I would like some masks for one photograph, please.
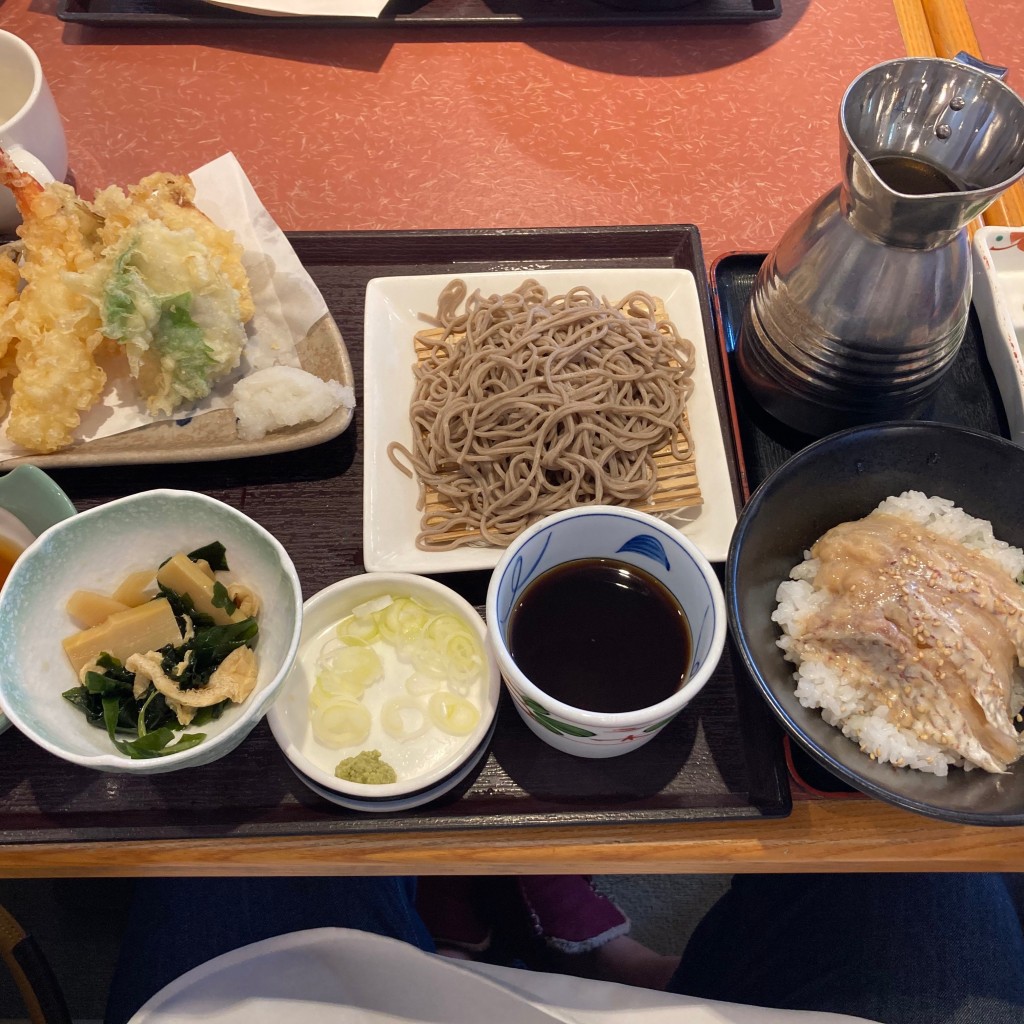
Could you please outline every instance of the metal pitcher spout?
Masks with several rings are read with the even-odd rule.
[[[1024,102],[1000,80],[1006,70],[971,59],[964,53],[954,60],[927,58],[894,60],[877,66],[859,77],[848,89],[841,103],[842,174],[853,216],[860,218],[862,229],[879,234],[891,244],[927,247],[942,244],[977,216],[1024,173]]]

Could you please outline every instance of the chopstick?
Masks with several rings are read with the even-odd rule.
[[[933,57],[937,55],[928,20],[923,4],[923,0],[893,0],[907,55],[914,57]]]
[[[964,0],[896,0],[898,17],[901,7],[914,8],[907,16],[914,33],[920,33],[919,19],[923,16],[929,31],[934,56],[950,59],[962,50],[983,60],[979,42]],[[983,222],[990,225],[1009,226],[1024,226],[1024,184],[1018,182],[1009,189],[981,215]],[[901,27],[909,54],[916,56],[926,56],[930,54],[913,52],[910,48],[912,38],[915,45],[922,45],[915,35],[908,39],[908,30],[903,29],[903,20],[901,15]]]
[[[964,0],[920,0],[928,25],[937,57],[952,59],[961,51],[965,51],[976,57],[981,58],[980,45]]]

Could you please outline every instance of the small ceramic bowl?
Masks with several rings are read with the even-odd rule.
[[[0,477],[0,535],[16,543],[22,543],[27,547],[37,536],[56,523],[73,516],[76,512],[75,506],[61,488],[44,472],[35,466],[23,465]]]
[[[629,509],[609,506],[585,506],[550,515],[526,530],[508,547],[492,575],[485,604],[488,629],[505,683],[523,720],[536,735],[555,748],[571,754],[594,758],[612,757],[632,751],[648,742],[694,698],[711,676],[721,656],[727,629],[723,591],[713,568],[691,541],[657,517]],[[681,687],[665,700],[635,711],[607,713],[577,709],[545,693],[520,670],[510,650],[508,637],[511,613],[526,587],[546,571],[573,561],[595,558],[612,559],[639,567],[666,587],[681,607],[690,629],[690,657]]]
[[[500,676],[481,616],[462,596],[429,578],[405,573],[375,573],[346,578],[320,591],[305,603],[299,654],[279,700],[267,717],[273,733],[297,776],[316,793],[348,809],[382,812],[405,810],[427,803],[458,785],[487,753],[500,695]],[[430,608],[453,613],[471,627],[481,641],[485,660],[483,679],[473,694],[481,714],[469,735],[451,736],[433,727],[417,738],[401,741],[387,735],[379,720],[380,708],[389,698],[406,695],[405,681],[413,669],[400,663],[390,666],[386,678],[369,686],[362,698],[373,719],[368,739],[352,748],[330,748],[313,737],[309,698],[316,680],[316,664],[324,645],[333,639],[336,625],[359,606],[383,596],[411,597]],[[382,760],[394,767],[399,777],[395,783],[367,784],[337,778],[333,772],[340,761],[364,750],[380,750]]]
[[[1024,762],[1018,762],[1004,775],[954,768],[944,777],[875,761],[822,717],[821,711],[801,705],[795,694],[794,668],[777,645],[782,630],[772,620],[778,587],[818,538],[835,525],[867,516],[884,498],[912,490],[951,500],[968,514],[991,522],[995,537],[1017,547],[1024,546],[1024,449],[1002,438],[945,423],[895,422],[860,427],[833,434],[808,446],[783,464],[761,484],[741,513],[725,570],[729,625],[744,664],[786,731],[821,765],[856,789],[911,811],[960,824],[1024,825]]]
[[[223,502],[192,491],[152,490],[103,504],[58,523],[42,533],[18,560],[0,597],[0,700],[14,724],[27,736],[54,755],[84,766],[116,773],[155,774],[212,762],[236,747],[264,715],[282,685],[296,653],[301,626],[301,590],[296,571],[285,549],[273,536],[247,516]],[[258,679],[255,690],[244,703],[230,706],[219,719],[204,726],[205,740],[188,750],[151,759],[133,760],[113,748],[105,731],[91,725],[61,694],[77,682],[60,641],[80,629],[64,609],[69,595],[80,589],[111,593],[130,572],[155,566],[179,550],[189,551],[216,540],[225,545],[230,572],[225,578],[246,583],[259,597]]]
[[[34,466],[22,465],[0,478],[0,543],[12,553],[23,551],[47,528],[75,514],[76,508],[65,493],[46,473]],[[0,732],[5,731],[12,723],[0,709]]]

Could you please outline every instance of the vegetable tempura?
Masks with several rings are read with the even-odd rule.
[[[195,402],[209,394],[212,383],[238,366],[246,338],[243,324],[253,316],[253,307],[239,247],[231,232],[220,229],[193,205],[195,189],[187,177],[159,173],[148,176],[125,194],[114,186],[98,193],[92,207],[105,219],[100,233],[104,246],[104,260],[99,283],[104,335],[125,346],[131,371],[151,411],[169,413],[182,404]]]
[[[214,383],[238,366],[246,340],[244,324],[253,316],[253,304],[239,246],[231,232],[217,227],[193,204],[195,190],[188,176],[154,173],[124,192],[115,186],[102,190],[89,204],[63,183],[41,186],[0,151],[0,184],[12,189],[21,214],[20,292],[10,286],[8,260],[0,256],[0,377],[15,373],[7,437],[35,452],[50,452],[69,444],[84,412],[98,401],[107,377],[94,358],[99,354],[124,352],[130,372],[150,412],[169,414],[208,395]]]

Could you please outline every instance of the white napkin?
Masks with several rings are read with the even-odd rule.
[[[264,208],[237,159],[230,152],[197,169],[190,175],[196,187],[196,206],[220,226],[234,231],[244,250],[243,262],[250,279],[255,308],[254,318],[247,326],[247,341],[238,371],[220,381],[209,397],[188,410],[179,409],[174,417],[149,415],[136,392],[123,360],[116,363],[124,372],[116,376],[107,363],[108,382],[99,404],[84,415],[74,440],[86,441],[134,429],[161,420],[196,416],[229,405],[229,397],[234,384],[249,373],[276,364],[298,366],[295,344],[328,312],[326,303],[284,234]],[[25,450],[8,441],[0,429],[0,458],[24,455]]]
[[[226,953],[188,972],[155,995],[131,1019],[131,1024],[267,1024],[474,1024],[485,1020],[501,1024],[856,1024],[870,1024],[850,1016],[741,1006],[563,976],[453,960],[427,954],[398,940],[346,929],[322,928],[273,937]]]
[[[374,18],[378,17],[387,5],[388,0],[210,0],[217,5],[236,10],[260,14],[287,16],[369,17]]]

